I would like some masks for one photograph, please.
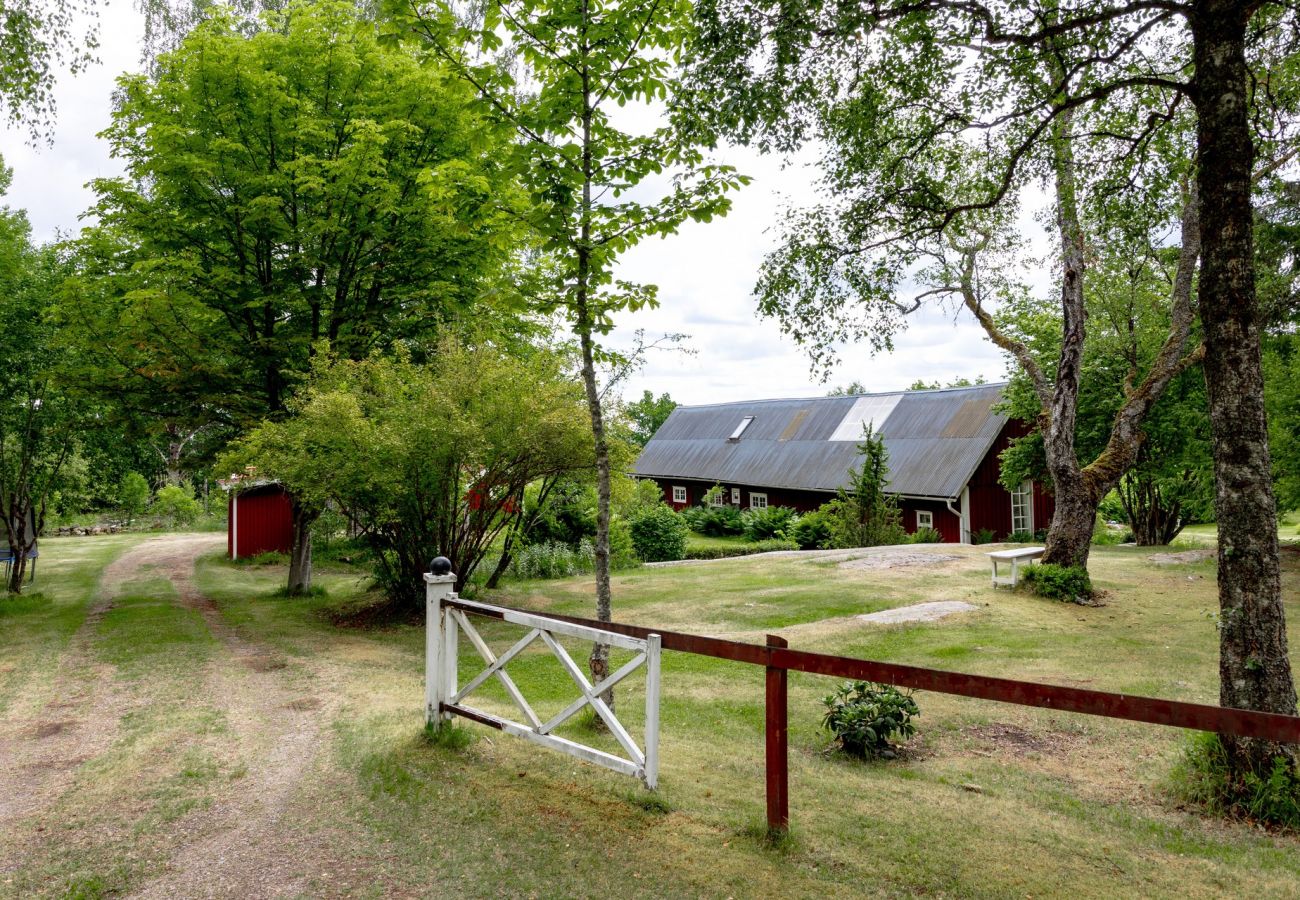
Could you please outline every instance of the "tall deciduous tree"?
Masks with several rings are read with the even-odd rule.
[[[605,355],[597,342],[612,329],[615,314],[655,304],[655,287],[615,280],[617,257],[644,238],[672,234],[687,220],[706,221],[730,208],[725,193],[744,181],[729,167],[706,164],[699,149],[667,126],[637,132],[622,123],[616,107],[668,101],[674,89],[674,63],[681,55],[689,29],[689,5],[679,0],[593,2],[589,0],[489,0],[471,25],[449,3],[394,0],[389,4],[398,29],[420,36],[518,135],[515,160],[533,194],[524,219],[556,261],[550,303],[565,314],[579,341],[598,475],[598,509],[595,554],[598,619],[611,620],[609,540],[611,489],[609,443],[597,368]],[[608,674],[608,646],[595,645],[589,665],[597,682]],[[656,196],[658,178],[672,172],[667,191]]]
[[[95,0],[0,0],[0,108],[10,123],[28,127],[34,139],[49,127],[55,111],[53,92],[55,67],[62,64],[75,74],[94,62],[98,32]]]
[[[640,399],[623,404],[622,413],[628,424],[628,433],[631,440],[638,448],[643,447],[661,427],[678,404],[665,392],[656,397],[650,390],[644,390]]]
[[[1195,215],[1200,241],[1199,310],[1204,330],[1205,370],[1215,457],[1221,614],[1221,701],[1224,705],[1294,714],[1296,695],[1287,653],[1260,356],[1260,324],[1252,242],[1252,187],[1258,141],[1290,138],[1292,128],[1267,116],[1270,90],[1251,92],[1251,85],[1267,84],[1270,64],[1286,60],[1297,13],[1289,6],[1242,0],[1187,0],[1032,3],[892,0],[876,4],[831,4],[792,10],[775,0],[707,0],[701,5],[703,102],[733,122],[738,133],[790,144],[823,122],[866,137],[843,170],[842,186],[851,189],[877,182],[887,226],[903,237],[942,235],[966,213],[999,209],[1031,172],[1055,172],[1059,195],[1061,152],[1072,121],[1103,107],[1127,110],[1128,127],[1114,133],[1133,159],[1168,142],[1188,104],[1195,110]],[[896,128],[885,132],[900,148],[895,166],[874,166],[872,134],[862,116],[841,116],[838,101],[847,92],[883,121],[903,124],[916,140],[908,145]],[[1295,760],[1293,748],[1235,737],[1226,741],[1230,765],[1238,772],[1268,773],[1277,754]],[[1001,164],[954,173],[955,155],[928,152],[959,132]],[[1083,278],[1077,228],[1064,216],[1058,220],[1063,241],[1063,304],[1072,304],[1073,279]],[[880,87],[904,80],[940,89],[955,105],[901,103]],[[893,69],[869,65],[870,57],[893,44],[908,48]],[[910,262],[904,257],[859,266],[865,274],[890,276]],[[925,173],[903,164],[909,152],[923,152],[936,162]],[[1078,366],[1063,356],[1053,401]],[[891,213],[898,208],[932,213],[928,226]],[[1027,66],[1039,73],[1039,84],[1003,77]],[[1130,199],[1150,185],[1140,177],[1116,194]],[[1064,322],[1066,343],[1084,320],[1068,315]],[[1252,115],[1271,126],[1262,133],[1252,130]],[[794,128],[763,131],[772,123]]]

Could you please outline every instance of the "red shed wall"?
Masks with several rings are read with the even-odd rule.
[[[290,553],[292,546],[292,517],[291,506],[287,493],[282,490],[244,494],[231,498],[228,532],[228,551],[231,558],[245,558],[266,552]]]
[[[932,513],[933,527],[941,533],[944,542],[961,543],[961,527],[960,518],[949,511],[945,503],[941,501],[904,498],[899,501],[902,514],[902,525],[909,534],[917,531],[917,511],[928,511]]]
[[[1000,468],[1000,455],[1012,439],[1028,434],[1029,426],[1020,421],[1009,421],[977,469],[969,484],[970,500],[970,527],[972,535],[983,529],[993,530],[996,540],[1003,540],[1012,532],[1011,495],[999,482]],[[1033,506],[1034,530],[1048,528],[1054,509],[1054,499],[1041,485],[1035,481]]]

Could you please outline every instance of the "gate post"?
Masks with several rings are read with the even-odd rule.
[[[425,712],[426,724],[438,725],[451,717],[442,711],[442,704],[448,701],[454,689],[455,658],[448,658],[448,648],[455,648],[455,641],[448,639],[448,631],[454,636],[455,622],[449,619],[448,612],[443,606],[443,601],[451,597],[457,576],[450,571],[451,563],[444,557],[438,557],[430,562],[430,572],[424,575],[426,586],[426,637]]]
[[[766,669],[766,758],[767,824],[770,835],[788,831],[789,820],[788,801],[788,734],[787,669],[771,665],[772,649],[788,647],[788,642],[780,636],[766,635],[769,663]]]

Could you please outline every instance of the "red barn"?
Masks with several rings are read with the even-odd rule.
[[[635,476],[657,481],[666,501],[678,509],[698,503],[715,483],[724,489],[715,502],[743,507],[790,506],[802,512],[815,509],[849,484],[849,469],[861,464],[858,444],[868,421],[882,434],[889,457],[889,492],[897,497],[908,533],[927,526],[938,530],[947,542],[970,543],[972,534],[987,530],[999,540],[1016,531],[1034,532],[1049,525],[1054,501],[1041,485],[1029,481],[1012,493],[998,484],[999,455],[1012,438],[1026,434],[1029,427],[996,411],[1004,385],[791,400],[762,400],[677,408],[646,445],[633,468]]]
[[[252,557],[265,552],[290,553],[292,546],[292,512],[290,498],[284,487],[274,481],[232,486],[228,505],[228,553],[231,559]]]

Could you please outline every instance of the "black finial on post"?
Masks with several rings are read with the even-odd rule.
[[[430,561],[430,574],[437,576],[448,575],[452,569],[452,565],[450,560],[443,556],[438,556]]]

